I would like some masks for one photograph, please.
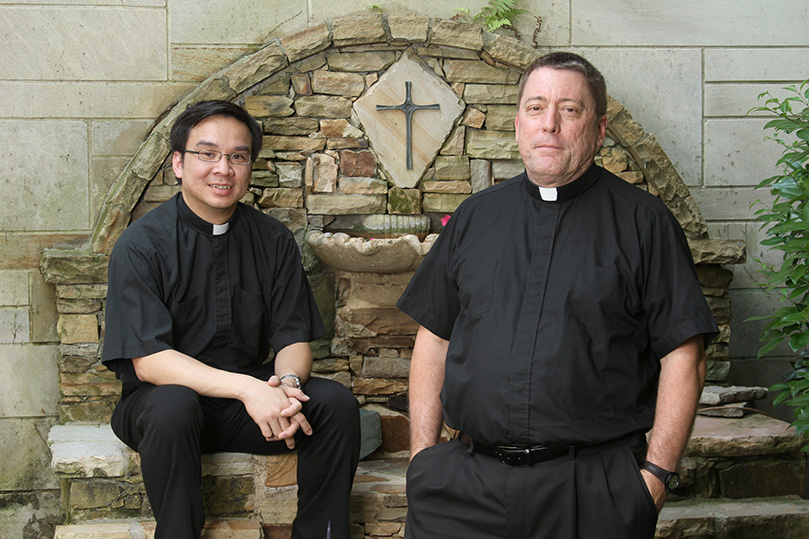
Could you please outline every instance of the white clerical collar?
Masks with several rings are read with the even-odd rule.
[[[227,231],[229,227],[229,222],[227,222],[221,225],[213,224],[213,235],[221,235],[227,232]]]
[[[542,200],[551,202],[556,201],[558,196],[557,189],[554,187],[546,187],[538,186],[539,192]]]

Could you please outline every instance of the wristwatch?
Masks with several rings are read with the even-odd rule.
[[[648,471],[660,480],[669,492],[679,487],[680,479],[679,474],[664,469],[648,461],[645,461],[640,468]]]
[[[293,381],[296,388],[298,389],[302,389],[302,384],[301,379],[298,375],[294,374],[286,374],[282,376],[279,379],[282,383],[284,379],[289,378]]]

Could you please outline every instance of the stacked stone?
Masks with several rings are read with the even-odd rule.
[[[304,239],[308,228],[327,229],[370,214],[429,215],[436,231],[440,216],[452,213],[466,197],[522,171],[513,124],[520,72],[540,53],[511,38],[484,33],[478,26],[426,18],[374,14],[326,22],[270,44],[208,79],[160,122],[112,188],[93,238],[94,254],[44,255],[43,266],[86,264],[72,274],[46,273],[47,281],[58,285],[62,350],[61,370],[63,419],[69,421],[105,421],[118,390],[113,377],[98,362],[102,328],[106,255],[130,218],[137,218],[180,190],[171,169],[167,137],[172,122],[188,103],[211,98],[229,99],[241,103],[263,126],[265,147],[253,166],[253,181],[243,201],[279,219],[291,229],[302,248],[305,264],[330,335],[315,344],[315,374],[335,379],[352,388],[361,401],[379,402],[405,389],[415,325],[395,308],[395,301],[412,273],[386,275],[324,268],[310,252]],[[708,380],[721,383],[727,375],[730,307],[727,291],[731,273],[719,265],[744,260],[742,243],[709,240],[706,225],[682,181],[658,145],[621,105],[610,99],[608,138],[596,161],[625,180],[660,197],[672,209],[688,236],[703,288],[723,332],[707,352],[711,361]],[[400,187],[386,172],[353,107],[404,54],[414,55],[439,77],[461,101],[463,110],[415,187]]]

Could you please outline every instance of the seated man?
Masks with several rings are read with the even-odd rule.
[[[301,538],[348,537],[348,501],[359,452],[359,418],[357,401],[349,390],[338,383],[309,377],[312,361],[309,342],[325,332],[301,263],[298,246],[289,230],[278,221],[239,202],[250,184],[251,164],[261,149],[262,133],[258,123],[240,107],[227,101],[207,101],[191,106],[177,118],[171,132],[173,171],[182,184],[182,192],[132,224],[120,237],[110,259],[103,362],[123,380],[122,396],[110,421],[118,438],[140,453],[145,488],[157,522],[156,538],[199,538],[205,521],[201,485],[201,453],[229,451],[268,455],[298,449],[298,513],[293,525],[293,538]],[[274,361],[266,361],[272,347],[276,352]]]

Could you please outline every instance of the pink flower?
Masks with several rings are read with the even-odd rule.
[[[441,218],[441,222],[442,226],[446,226],[449,221],[451,217],[451,215],[450,214],[446,214]]]

